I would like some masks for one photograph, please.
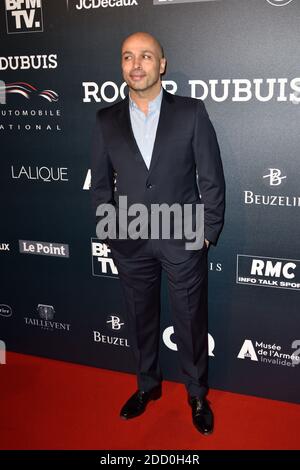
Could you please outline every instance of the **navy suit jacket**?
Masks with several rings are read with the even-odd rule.
[[[143,203],[150,209],[151,204],[188,204],[204,203],[205,238],[215,244],[222,228],[224,215],[224,199],[225,185],[219,148],[215,132],[202,101],[191,98],[172,95],[164,90],[159,120],[150,167],[147,168],[134,137],[130,120],[128,97],[114,105],[97,112],[92,151],[91,182],[92,205],[95,215],[98,205],[105,203],[111,203],[117,206],[119,195],[126,195],[128,199],[128,206],[135,203]],[[133,256],[140,253],[146,241],[140,240],[108,240],[109,246],[122,256]],[[159,240],[166,256],[172,260],[180,262],[191,254],[184,247],[184,240]],[[196,170],[198,175],[198,184],[196,177]]]

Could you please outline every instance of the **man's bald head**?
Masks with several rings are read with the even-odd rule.
[[[123,40],[121,50],[122,48],[122,52],[124,51],[126,46],[126,41],[127,43],[131,40],[137,39],[150,41],[153,45],[153,46],[157,51],[159,58],[164,58],[164,51],[162,46],[158,40],[158,39],[149,33],[145,32],[137,32],[130,35]]]

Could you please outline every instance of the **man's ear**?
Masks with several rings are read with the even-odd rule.
[[[161,58],[160,61],[160,74],[163,75],[165,73],[166,69],[167,62],[166,58]]]

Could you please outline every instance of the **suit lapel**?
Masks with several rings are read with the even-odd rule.
[[[135,160],[139,161],[143,163],[145,168],[148,173],[148,169],[135,139],[131,124],[129,108],[129,100],[128,95],[122,103],[122,107],[119,116],[119,124],[124,138],[135,159]]]
[[[163,97],[161,105],[160,115],[156,134],[151,161],[149,171],[149,175],[156,164],[158,160],[159,155],[163,147],[163,143],[168,129],[168,125],[170,118],[170,106],[173,102],[173,98],[171,94],[163,90]]]
[[[118,117],[119,125],[125,140],[132,154],[137,161],[142,162],[146,171],[150,174],[158,160],[159,155],[162,149],[163,142],[168,129],[168,125],[170,118],[170,107],[173,102],[173,96],[169,93],[163,90],[163,97],[161,105],[160,115],[153,150],[149,171],[146,165],[138,146],[134,136],[131,124],[129,108],[129,100],[128,96],[123,100],[120,112]]]

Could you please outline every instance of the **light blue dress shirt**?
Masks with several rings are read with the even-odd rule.
[[[143,158],[148,169],[150,166],[157,129],[160,113],[163,92],[161,88],[160,94],[153,100],[148,103],[148,113],[147,115],[142,111],[138,107],[129,94],[129,107],[132,130],[136,141]]]

